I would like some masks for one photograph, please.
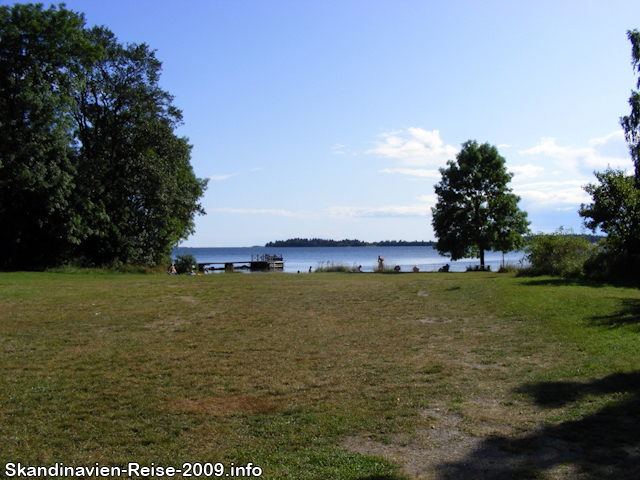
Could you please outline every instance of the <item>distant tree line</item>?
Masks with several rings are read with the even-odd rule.
[[[316,238],[310,239],[295,238],[286,240],[279,240],[265,244],[265,248],[298,247],[363,247],[361,246],[370,247],[377,246],[381,247],[398,246],[432,246],[436,243],[432,241],[409,241],[397,240],[374,242],[365,242],[358,240],[354,240],[346,239],[337,241],[335,240],[320,239]]]
[[[0,7],[0,225],[0,268],[17,269],[51,266],[70,262],[89,266],[131,264],[154,265],[169,259],[172,248],[194,231],[194,215],[205,213],[199,201],[206,187],[206,180],[196,178],[190,164],[191,146],[186,138],[176,136],[174,130],[182,123],[182,114],[172,103],[174,98],[158,86],[161,64],[146,44],[121,44],[107,27],[86,28],[83,15],[67,10],[63,4],[44,9],[42,4],[16,4]]]

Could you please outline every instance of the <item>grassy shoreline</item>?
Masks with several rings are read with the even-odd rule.
[[[353,275],[284,275],[280,274],[184,276],[118,274],[0,273],[0,343],[3,391],[0,396],[0,463],[91,465],[150,464],[179,466],[184,462],[254,463],[264,470],[261,478],[346,479],[457,478],[637,478],[639,443],[640,290],[583,284],[552,278],[516,278],[511,275],[475,272],[471,274]]]

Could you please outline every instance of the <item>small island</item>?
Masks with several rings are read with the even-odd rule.
[[[380,247],[403,246],[435,246],[435,241],[417,241],[391,240],[375,242],[366,242],[358,240],[353,240],[347,239],[339,240],[317,239],[319,238],[308,239],[294,238],[296,239],[280,240],[269,242],[264,246],[268,248],[297,247]]]

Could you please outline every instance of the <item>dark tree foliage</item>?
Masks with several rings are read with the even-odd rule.
[[[600,266],[603,271],[609,269],[611,276],[626,269],[624,265],[640,264],[640,192],[640,91],[632,90],[630,100],[631,114],[620,119],[635,167],[635,176],[620,170],[608,169],[604,172],[594,172],[599,184],[589,184],[583,188],[593,197],[593,204],[582,204],[579,213],[583,217],[585,226],[594,231],[600,229],[607,234],[603,252],[600,256]],[[635,30],[626,32],[632,44],[632,64],[634,71],[640,73],[640,31]],[[636,86],[640,89],[640,77]],[[612,267],[607,269],[605,263]]]
[[[161,65],[146,45],[120,46],[111,32],[103,28],[95,28],[88,33],[93,42],[102,47],[102,58],[87,68],[85,85],[77,93],[78,108],[76,112],[77,136],[80,142],[78,165],[82,181],[79,185],[89,221],[90,234],[82,246],[82,254],[96,263],[128,263],[155,264],[166,258],[177,243],[193,232],[194,213],[205,213],[198,203],[207,182],[195,178],[190,165],[190,146],[185,138],[177,138],[172,132],[182,119],[181,112],[172,105],[173,98],[157,86]]]
[[[513,176],[506,171],[504,158],[499,155],[497,148],[487,143],[480,145],[475,141],[467,141],[463,145],[455,161],[447,161],[448,168],[441,168],[442,180],[434,187],[438,200],[436,206],[432,209],[433,215],[432,223],[437,240],[436,249],[442,254],[449,254],[453,260],[470,257],[480,259],[480,265],[484,269],[484,251],[493,249],[508,252],[520,248],[524,243],[523,235],[528,231],[527,213],[519,210],[517,203],[520,199],[506,186]]]
[[[73,97],[82,59],[91,59],[95,51],[82,29],[84,22],[81,15],[53,7],[45,11],[41,5],[17,5],[0,7],[0,225],[1,264],[15,267],[30,261],[36,264],[59,259],[70,244],[77,244],[83,239],[84,231],[81,218],[70,208],[76,174],[74,159],[73,123],[70,114],[73,108]]]
[[[625,255],[636,254],[640,251],[640,189],[636,188],[636,184],[633,176],[627,175],[624,171],[608,169],[604,172],[594,172],[600,184],[590,184],[584,187],[585,191],[593,197],[593,204],[582,204],[579,213],[584,219],[585,226],[595,232],[599,228],[608,234],[607,241],[609,249]]]
[[[126,263],[153,265],[167,259],[173,246],[193,232],[195,213],[205,213],[198,201],[206,187],[206,181],[196,178],[190,164],[191,147],[185,138],[179,138],[173,132],[182,120],[181,112],[172,105],[173,98],[158,86],[161,64],[146,45],[121,45],[105,27],[85,29],[83,17],[60,6],[44,10],[41,5],[17,5],[0,9],[0,222],[7,227],[0,230],[0,243],[4,256],[0,261],[4,268],[25,268],[32,264],[44,266],[72,260],[88,264],[111,265]]]

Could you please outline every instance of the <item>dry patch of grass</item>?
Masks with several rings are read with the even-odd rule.
[[[360,275],[323,273],[315,275],[280,274],[180,276],[29,274],[0,274],[0,305],[7,305],[0,320],[0,425],[0,462],[120,465],[129,461],[179,466],[183,461],[253,463],[263,468],[263,478],[341,479],[462,478],[603,478],[601,472],[614,472],[619,479],[638,478],[639,399],[638,290],[572,284],[549,279],[532,281],[494,274],[452,274]]]
[[[226,396],[222,397],[193,399],[184,399],[170,403],[170,408],[176,411],[194,414],[223,415],[228,415],[236,413],[266,414],[275,412],[280,406],[271,400],[257,397],[241,396]]]

